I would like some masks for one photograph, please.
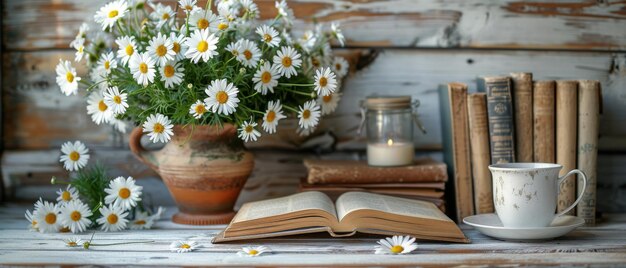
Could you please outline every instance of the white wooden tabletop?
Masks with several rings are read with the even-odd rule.
[[[127,231],[106,233],[96,232],[93,243],[113,243],[154,239],[154,243],[93,247],[88,250],[64,247],[63,239],[74,236],[87,240],[92,233],[76,235],[63,233],[45,234],[27,231],[28,223],[23,216],[25,205],[3,204],[0,208],[0,265],[151,265],[186,266],[227,266],[232,265],[287,266],[386,265],[436,266],[443,265],[508,265],[512,264],[533,265],[560,265],[573,266],[589,264],[601,264],[615,267],[626,265],[626,215],[620,214],[606,215],[606,221],[593,228],[580,228],[561,238],[545,242],[521,243],[500,241],[482,235],[468,226],[460,225],[464,232],[472,240],[471,244],[419,242],[419,249],[410,254],[393,256],[374,254],[375,242],[381,237],[363,236],[355,238],[332,239],[323,235],[269,239],[227,244],[211,244],[210,239],[226,226],[220,225],[198,227],[173,224],[168,217],[175,212],[175,208],[169,207],[163,221],[159,221],[152,230]],[[181,239],[197,241],[203,247],[191,253],[170,253],[169,246],[170,242]],[[263,245],[271,248],[272,254],[252,258],[240,257],[235,253],[242,247],[249,245]]]

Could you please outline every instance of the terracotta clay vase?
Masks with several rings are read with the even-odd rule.
[[[233,207],[242,189],[254,166],[254,156],[243,148],[243,143],[237,136],[236,127],[232,125],[216,126],[182,126],[178,125],[173,128],[174,136],[161,150],[150,151],[143,148],[140,141],[143,134],[141,128],[135,128],[131,134],[129,143],[132,153],[141,161],[149,166],[159,174],[167,186],[179,209],[178,213],[174,215],[172,220],[177,223],[194,225],[225,224],[230,222],[234,215]]]

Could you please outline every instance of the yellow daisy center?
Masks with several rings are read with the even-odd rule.
[[[250,60],[251,59],[253,55],[252,55],[251,51],[247,50],[246,49],[243,53],[246,59],[246,60]]]
[[[195,107],[195,112],[200,115],[204,114],[206,111],[206,109],[204,105],[200,104]]]
[[[185,8],[187,11],[192,11],[193,9],[194,8],[190,5],[186,5]]]
[[[63,191],[61,195],[62,199],[62,200],[66,201],[70,201],[72,199],[71,194],[71,193],[67,191]]]
[[[45,222],[48,224],[52,224],[56,223],[57,215],[54,213],[48,213],[45,217]]]
[[[127,47],[126,45],[125,52],[128,56],[129,56],[133,55],[134,51],[134,47],[133,49],[132,45],[128,45]]]
[[[76,247],[77,245],[77,243],[73,241],[71,241],[66,244],[71,247]]]
[[[250,133],[253,132],[254,129],[253,128],[251,125],[249,125],[245,127],[245,131],[246,133]]]
[[[67,233],[71,231],[71,230],[70,228],[65,226],[65,227],[60,228],[59,231],[59,232],[63,233]]]
[[[179,43],[178,42],[174,42],[173,45],[173,46],[172,50],[176,53],[178,54],[180,51],[181,47]]]
[[[107,218],[107,222],[110,224],[116,224],[118,221],[118,216],[115,214],[110,214]]]
[[[209,25],[209,21],[203,18],[203,19],[198,20],[197,25],[198,28],[201,29],[206,29]]]
[[[113,18],[117,16],[118,16],[119,12],[117,10],[113,10],[109,12],[108,15],[109,18]]]
[[[328,96],[323,96],[322,98],[323,102],[327,103],[331,101],[332,99],[332,95],[326,95]]]
[[[145,74],[146,73],[148,72],[148,66],[147,64],[142,62],[139,66],[139,68],[140,72]]]
[[[84,46],[80,46],[78,49],[79,54],[80,53],[83,53],[84,49]]]
[[[228,94],[224,91],[219,91],[216,95],[216,97],[217,101],[221,104],[225,104],[228,100],[229,98]]]
[[[269,111],[267,114],[266,118],[266,122],[272,123],[275,119],[276,117],[276,113],[273,111]]]
[[[340,63],[336,63],[338,64],[335,64],[335,69],[337,70],[341,70],[342,66]]]
[[[108,108],[108,106],[103,102],[105,101],[101,100],[98,105],[98,109],[102,112],[106,111]]]
[[[265,84],[269,83],[270,82],[272,77],[271,73],[266,71],[267,72],[263,72],[263,74],[261,76],[261,81]]]
[[[390,251],[395,254],[401,253],[404,249],[403,247],[399,245],[396,245],[392,247],[391,246]]]
[[[166,65],[164,68],[163,72],[165,77],[169,78],[175,75],[175,71],[174,67],[170,65]]]
[[[248,254],[251,255],[257,255],[259,252],[256,250],[252,249],[250,250],[249,250]]]
[[[113,100],[116,104],[121,104],[122,100],[120,96],[115,96],[114,95]]]
[[[163,45],[159,45],[156,49],[156,52],[157,56],[161,57],[165,56],[167,52],[167,48]]]
[[[197,50],[200,52],[204,52],[208,50],[208,44],[207,42],[203,40],[204,41],[200,41],[197,45]]]
[[[222,22],[218,24],[218,29],[220,30],[224,30],[228,28],[228,24]]]
[[[77,211],[73,211],[70,215],[70,218],[74,221],[79,221],[82,217],[81,213]]]
[[[118,192],[119,197],[126,199],[130,197],[131,193],[131,191],[127,188],[121,188]],[[155,133],[156,131],[157,125],[161,126],[161,128],[163,128],[162,125],[158,124],[155,124]],[[159,131],[158,133],[160,133]]]
[[[78,152],[74,151],[72,151],[68,156],[71,161],[78,161],[80,157],[80,154]]]
[[[289,57],[283,57],[282,61],[282,65],[285,67],[291,67],[292,63],[292,59]]]
[[[162,131],[165,131],[165,127],[159,123],[155,123],[153,127],[152,128],[152,132],[160,134],[164,132]],[[120,190],[120,197],[122,194],[122,190],[127,189],[125,190],[129,192],[126,193],[127,196],[130,195],[130,191],[127,190],[129,189],[123,188],[124,189]]]
[[[184,249],[189,249],[192,247],[188,244],[182,244],[180,247]]]
[[[265,42],[269,43],[270,42],[271,42],[273,38],[272,37],[272,36],[268,34],[264,34],[263,38]]]
[[[137,225],[142,225],[146,224],[146,221],[144,220],[138,220],[133,223]]]
[[[328,81],[326,77],[322,77],[319,79],[319,83],[321,87],[326,87],[328,83]]]
[[[170,17],[171,16],[167,13],[165,13],[162,15],[162,19],[165,20],[169,19]]]
[[[320,63],[318,59],[316,58],[312,58],[312,65],[316,67],[319,67],[320,65]]]
[[[74,76],[71,72],[67,72],[66,74],[66,78],[69,83],[72,83],[74,80]]]
[[[34,228],[37,224],[37,221],[35,220],[34,219],[31,223],[31,224]]]
[[[304,110],[302,114],[302,116],[304,119],[308,119],[311,115],[311,114],[310,110]]]
[[[105,69],[107,69],[107,71],[110,67],[110,61],[105,61],[104,64]]]

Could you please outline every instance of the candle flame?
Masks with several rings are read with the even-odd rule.
[[[388,143],[387,141],[388,146],[392,146],[393,144],[393,140],[392,139],[388,139]]]

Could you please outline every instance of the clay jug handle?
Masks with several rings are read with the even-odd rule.
[[[141,127],[136,127],[130,134],[129,141],[129,145],[131,151],[135,157],[155,171],[159,171],[158,165],[155,161],[154,153],[151,151],[145,149],[141,144],[141,139],[143,135],[143,131]]]

